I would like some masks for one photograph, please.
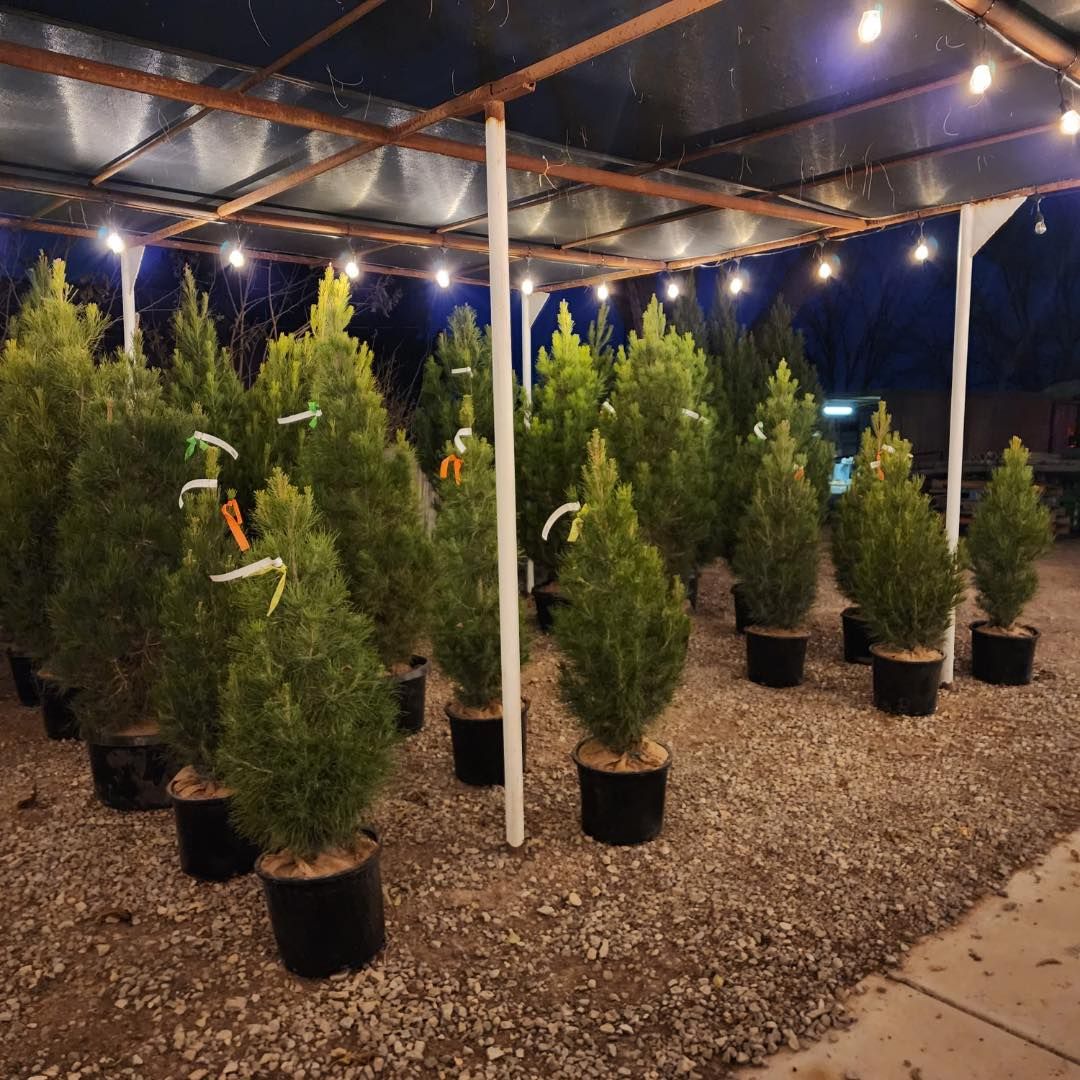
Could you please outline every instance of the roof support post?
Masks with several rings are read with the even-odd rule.
[[[138,275],[145,249],[142,245],[124,249],[120,254],[124,350],[129,355],[133,354],[134,338],[137,327],[137,316],[135,304],[135,282]]]
[[[495,446],[498,565],[506,840],[513,849],[521,846],[525,840],[524,822],[519,621],[518,554],[517,550],[514,439],[514,411],[511,343],[510,287],[505,112],[502,102],[490,102],[485,111],[487,207],[489,223],[489,270],[492,336],[493,402]]]
[[[526,401],[531,407],[532,397],[533,354],[532,347],[532,324],[548,299],[549,293],[529,293],[521,292],[521,336],[522,382]],[[526,565],[526,591],[530,596],[535,585],[535,570],[533,561],[529,558]]]
[[[951,549],[956,550],[959,540],[962,478],[963,473],[964,435],[973,257],[1025,200],[1019,197],[978,204],[965,204],[960,211],[958,238],[956,294],[947,478],[947,496],[945,520],[946,533]],[[951,684],[954,677],[955,655],[955,610],[946,633],[941,680],[943,685]]]

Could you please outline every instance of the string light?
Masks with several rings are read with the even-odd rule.
[[[238,244],[233,246],[229,253],[228,258],[229,263],[236,269],[242,268],[246,262],[246,257],[241,247]]]
[[[119,254],[125,250],[125,243],[123,238],[114,228],[108,232],[105,241],[106,245],[112,253]]]
[[[823,282],[827,281],[832,277],[834,270],[831,259],[825,255],[824,244],[818,245],[818,261],[816,269],[816,273],[819,280]]]
[[[360,276],[360,267],[355,258],[349,258],[344,265],[344,272],[349,279],[354,280]]]
[[[602,302],[607,301],[610,295],[610,289],[606,283],[602,283],[597,287],[596,294],[598,299]]]
[[[677,299],[680,293],[679,285],[674,281],[670,281],[666,288],[666,294],[668,299],[673,301]]]
[[[520,290],[524,296],[528,296],[532,294],[534,290],[534,284],[532,279],[528,275],[520,282]]]
[[[858,39],[864,44],[870,44],[880,36],[882,29],[882,9],[880,5],[863,12],[858,26]]]
[[[732,296],[737,296],[745,289],[746,285],[745,277],[738,268],[730,276],[728,282],[728,289]]]
[[[450,275],[447,269],[443,266],[439,266],[436,271],[435,276],[436,283],[440,288],[445,289],[449,288],[450,284]]]
[[[913,252],[913,257],[917,263],[924,263],[930,258],[930,249],[925,238],[922,224],[920,223],[918,240]]]
[[[1063,134],[1071,136],[1080,133],[1080,113],[1075,108],[1067,107],[1063,102],[1060,126]]]
[[[1041,210],[1041,196],[1036,203],[1036,217],[1034,227],[1034,231],[1036,235],[1041,236],[1047,232],[1047,225],[1043,214]]]
[[[991,64],[985,61],[980,61],[973,69],[970,77],[969,84],[970,91],[976,95],[981,95],[989,89],[992,83],[993,76]]]

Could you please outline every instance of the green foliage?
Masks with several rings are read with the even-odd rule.
[[[765,397],[768,387],[767,380],[772,369],[757,348],[753,337],[737,321],[734,305],[726,294],[721,294],[707,325],[710,385],[722,387],[735,435],[742,438],[749,435],[756,421],[757,406]]]
[[[378,651],[386,666],[409,662],[430,615],[434,552],[420,515],[415,458],[402,433],[389,441],[387,410],[372,372],[372,350],[345,332],[352,316],[347,277],[328,271],[320,289],[318,329],[312,334],[315,351],[314,394],[323,413],[315,430],[309,432],[301,450],[300,467],[305,483],[311,486],[323,523],[335,534],[352,604],[373,620]]]
[[[781,360],[786,361],[794,379],[805,394],[812,396],[817,403],[821,403],[823,395],[816,369],[806,356],[804,339],[802,333],[794,329],[792,322],[793,312],[780,296],[772,306],[763,324],[756,329],[754,335],[757,347],[768,371],[774,370]]]
[[[492,350],[490,327],[481,332],[476,321],[476,312],[468,304],[455,308],[450,315],[448,329],[438,336],[434,353],[425,363],[422,385],[413,423],[419,459],[426,472],[434,475],[444,454],[444,447],[459,429],[458,419],[463,399],[467,395],[472,396],[474,408],[474,432],[492,442],[494,431],[492,388]],[[452,370],[469,367],[471,373],[453,375]]]
[[[697,298],[695,273],[691,270],[675,301],[670,304],[670,322],[680,334],[689,334],[700,347],[704,349],[707,343],[707,327],[704,312]]]
[[[555,632],[565,659],[560,669],[560,692],[589,734],[615,753],[632,753],[639,748],[647,729],[670,701],[685,665],[690,623],[684,609],[685,592],[680,581],[667,575],[659,549],[645,541],[639,530],[630,485],[618,484],[617,469],[597,431],[593,433],[582,474],[583,508],[580,514],[580,537],[568,547],[560,566],[560,581],[567,603],[556,611]]]
[[[773,429],[756,476],[753,496],[741,523],[733,567],[744,586],[747,602],[755,623],[769,628],[792,629],[802,626],[816,595],[819,518],[816,496],[805,473],[805,457],[798,452],[786,418]]]
[[[496,496],[493,446],[484,438],[475,434],[466,440],[459,486],[455,482],[453,469],[439,484],[440,509],[434,534],[438,586],[433,642],[436,659],[456,687],[461,705],[480,708],[500,698],[501,682]],[[470,399],[466,396],[457,427],[474,426]],[[444,449],[447,454],[456,452],[451,444]],[[523,626],[521,639],[523,652],[525,640]]]
[[[234,817],[239,830],[265,851],[285,850],[307,860],[328,849],[351,844],[374,797],[391,770],[396,704],[373,645],[370,621],[349,608],[348,592],[331,535],[322,526],[310,492],[299,492],[281,471],[274,469],[266,489],[257,493],[254,520],[259,537],[250,558],[282,558],[287,568],[286,585],[278,608],[266,615],[276,576],[271,574],[220,585],[232,592],[240,627],[231,644],[228,676],[222,695],[222,738],[217,761],[221,780],[234,791]]]
[[[600,380],[603,397],[610,391],[613,379],[615,355],[615,351],[611,344],[613,328],[609,321],[610,310],[608,303],[605,301],[600,304],[595,320],[591,321],[588,330],[587,343]]]
[[[667,327],[662,307],[654,295],[643,317],[642,335],[630,332],[628,346],[619,348],[614,389],[609,399],[616,413],[601,413],[601,428],[621,476],[630,481],[640,522],[647,539],[659,548],[669,571],[688,579],[708,545],[714,514],[715,488],[711,460],[714,417],[706,399],[706,367],[704,354],[689,336]],[[688,408],[701,414],[695,420],[683,412]]]
[[[217,491],[194,491],[185,496],[182,563],[168,577],[161,603],[161,633],[162,653],[160,677],[153,694],[162,734],[180,762],[192,765],[202,777],[214,777],[221,724],[220,694],[227,670],[227,646],[236,626],[236,608],[228,585],[210,581],[210,575],[227,573],[240,565],[240,553],[219,507],[225,496]],[[218,449],[211,446],[206,452],[204,476],[218,478]]]
[[[993,626],[1012,628],[1026,605],[1035,595],[1038,585],[1037,560],[1049,550],[1053,540],[1050,511],[1042,502],[1039,490],[1034,481],[1027,449],[1015,435],[1004,452],[1002,462],[994,471],[976,510],[968,535],[968,544],[977,592],[977,600]]]
[[[841,593],[857,604],[861,602],[856,594],[855,567],[860,556],[868,493],[877,485],[883,483],[905,483],[909,479],[912,461],[911,444],[891,428],[891,418],[884,401],[880,401],[868,428],[862,432],[860,449],[854,460],[849,488],[839,499],[832,519],[831,536],[831,550],[837,585]]]
[[[870,626],[872,638],[883,645],[902,650],[939,649],[951,617],[964,592],[962,552],[951,552],[941,518],[933,509],[918,477],[897,478],[895,482],[877,483],[867,493],[860,539],[861,548],[852,577],[853,593],[858,599],[862,615]]]
[[[542,541],[541,531],[549,513],[569,497],[568,491],[574,487],[584,463],[589,435],[597,425],[602,385],[590,348],[573,331],[573,323],[566,301],[560,304],[557,330],[553,333],[550,352],[541,346],[536,365],[537,381],[528,426],[519,432],[518,461],[521,541],[527,555],[536,562],[540,581],[553,576],[565,541],[566,527],[553,529],[547,542]]]
[[[158,371],[148,369],[137,343],[134,357],[120,354],[115,362],[100,366],[95,373],[82,444],[70,473],[70,499],[59,522],[57,561],[60,583],[48,606],[55,637],[55,669],[65,685],[83,688],[74,703],[81,727],[92,734],[120,731],[153,719],[147,703],[159,675],[161,662],[160,629],[161,603],[168,575],[180,562],[182,533],[176,499],[181,486],[195,474],[195,460],[185,462],[185,443],[195,419],[164,402]]]
[[[70,471],[80,443],[94,369],[94,355],[107,324],[94,305],[75,305],[62,260],[50,263],[42,256],[30,273],[31,284],[19,313],[11,322],[12,336],[5,344],[0,377],[0,620],[19,647],[40,662],[52,652],[53,637],[46,612],[49,599],[58,587],[57,526],[70,498]]]

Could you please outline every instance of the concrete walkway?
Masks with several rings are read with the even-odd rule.
[[[797,1054],[785,1051],[770,1058],[764,1068],[743,1070],[745,1080],[1046,1080],[1080,1080],[1080,835],[1078,831],[1029,870],[1019,872],[1008,885],[1007,896],[984,899],[954,930],[925,940],[911,950],[903,967],[886,977],[871,976],[847,1002],[857,1024]]]

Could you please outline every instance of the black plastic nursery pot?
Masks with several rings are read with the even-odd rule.
[[[972,638],[972,672],[975,678],[987,683],[998,685],[1027,685],[1032,681],[1034,660],[1039,633],[1036,628],[1028,626],[1021,628],[1027,633],[1011,634],[991,630],[987,621],[978,621],[971,624]]]
[[[21,705],[25,707],[36,707],[40,702],[40,687],[32,659],[8,648],[7,653],[17,697]]]
[[[583,833],[600,842],[613,845],[632,845],[647,842],[658,836],[662,830],[667,781],[672,758],[670,747],[660,744],[668,755],[663,764],[653,769],[636,772],[614,772],[595,768],[584,763],[578,754],[589,739],[583,739],[573,751],[572,758],[577,768],[581,801],[581,822]]]
[[[87,739],[91,770],[96,796],[102,804],[113,809],[126,811],[166,809],[172,804],[166,787],[177,771],[158,732],[149,733],[96,735]]]
[[[698,607],[700,575],[699,571],[695,570],[688,576],[685,583],[686,595],[692,609],[695,613]]]
[[[40,675],[41,687],[41,706],[44,729],[48,738],[54,740],[81,739],[79,725],[72,704],[78,690],[73,688],[65,689],[53,678],[44,672]]]
[[[772,688],[787,688],[802,684],[809,632],[797,631],[773,631],[763,627],[749,626],[745,630],[747,653],[747,674],[750,681]]]
[[[849,663],[870,664],[872,660],[870,649],[872,642],[869,625],[861,615],[860,610],[856,605],[843,610],[841,614],[843,633],[844,660]]]
[[[426,657],[414,655],[411,659],[411,669],[403,674],[391,674],[389,678],[398,700],[397,728],[401,733],[414,734],[423,729],[426,694],[426,680],[429,669],[429,663]]]
[[[297,975],[310,978],[322,978],[340,971],[365,966],[385,945],[385,927],[380,868],[380,846],[359,866],[327,876],[310,878],[278,878],[264,872],[260,860],[255,866],[262,883],[271,923],[281,959],[286,969]],[[378,844],[375,833],[364,830]]]
[[[238,834],[230,820],[231,795],[203,798],[184,797],[177,794],[170,780],[167,790],[172,802],[176,826],[181,870],[187,875],[201,880],[217,882],[250,872],[258,854],[257,848]]]
[[[874,644],[871,648],[874,706],[883,711],[897,715],[925,716],[935,713],[943,661],[943,656],[922,660],[902,659],[884,654],[880,646]]]
[[[752,621],[746,597],[744,583],[738,582],[733,585],[730,590],[734,601],[735,627],[736,633],[743,634]]]
[[[554,625],[554,614],[556,609],[567,602],[559,592],[551,587],[554,584],[550,582],[545,585],[539,586],[533,589],[533,596],[535,603],[538,623],[540,630],[544,633],[552,633]]]
[[[472,786],[488,786],[503,785],[505,780],[503,753],[503,738],[502,717],[472,718],[461,714],[453,702],[443,706],[450,723],[455,775],[461,781]],[[524,761],[526,742],[528,700],[523,699],[521,709],[522,754]]]

